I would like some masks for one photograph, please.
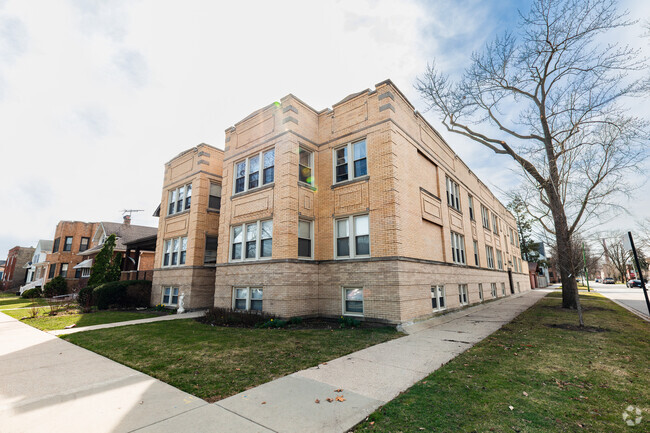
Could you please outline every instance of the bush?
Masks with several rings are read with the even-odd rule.
[[[148,306],[150,301],[151,293],[151,281],[136,280],[130,281],[118,281],[107,283],[95,288],[92,295],[94,303],[100,311],[113,307],[127,308],[134,307]]]
[[[271,321],[271,319],[276,320],[276,317],[267,313],[251,311],[242,311],[223,308],[211,308],[204,316],[197,319],[199,322],[212,325],[221,326],[254,327],[260,327],[261,325]]]
[[[67,293],[67,284],[66,279],[59,275],[51,280],[45,284],[43,291],[43,295],[48,298],[51,298],[55,296],[64,295]]]
[[[89,312],[94,304],[93,295],[93,288],[87,286],[80,289],[77,296],[77,302],[84,312]]]
[[[254,326],[257,328],[282,328],[286,327],[289,323],[288,321],[277,319],[271,319],[268,321],[263,323],[259,323]]]
[[[27,289],[29,290],[24,291],[21,297],[27,299],[31,299],[41,297],[41,289],[37,287],[38,288]]]
[[[353,328],[359,326],[361,322],[358,320],[351,317],[341,316],[340,320],[339,321],[340,328]]]

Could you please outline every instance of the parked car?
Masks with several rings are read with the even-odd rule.
[[[636,287],[642,288],[642,286],[641,281],[637,279],[632,279],[634,280],[629,280],[627,283],[627,287],[631,288]]]
[[[600,281],[600,278],[596,278],[595,281],[597,283],[601,282]]]
[[[614,278],[608,277],[609,278],[605,278],[603,281],[604,284],[615,284],[615,282]]]

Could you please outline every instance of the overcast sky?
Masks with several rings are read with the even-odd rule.
[[[133,224],[158,226],[152,213],[160,202],[164,163],[182,151],[202,142],[224,148],[224,130],[254,111],[292,92],[317,110],[329,107],[350,93],[369,88],[390,77],[420,111],[426,106],[413,89],[415,79],[434,58],[442,68],[454,72],[465,66],[471,53],[517,20],[517,9],[527,10],[528,2],[503,0],[480,1],[251,1],[245,2],[126,0],[103,1],[79,0],[0,0],[0,194],[5,211],[0,214],[0,259],[14,246],[35,246],[39,239],[52,239],[58,220],[121,221],[122,209],[144,209],[133,215]],[[510,160],[444,131],[437,117],[426,116],[472,170],[498,194],[494,187],[514,187]],[[650,214],[647,175],[645,190],[631,217],[621,217],[625,224]],[[635,18],[649,19],[649,7],[643,1],[622,2]],[[648,40],[639,40],[640,27],[627,31],[630,41],[650,52]],[[648,103],[635,103],[635,110],[650,119]]]

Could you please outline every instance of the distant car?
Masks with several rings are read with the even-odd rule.
[[[600,280],[601,279],[597,278],[595,280],[596,283],[600,282]]]
[[[634,280],[629,280],[627,283],[627,287],[631,288],[636,287],[642,288],[642,286],[641,281],[637,279],[632,279]]]
[[[609,278],[605,278],[603,281],[604,284],[615,284],[615,282],[614,278],[608,277]]]

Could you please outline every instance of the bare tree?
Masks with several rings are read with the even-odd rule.
[[[609,259],[612,265],[616,270],[618,274],[618,279],[622,282],[626,282],[627,266],[630,262],[631,257],[631,253],[625,250],[622,241],[622,232],[620,235],[609,239],[603,239],[603,246],[605,254]]]
[[[487,147],[497,154],[510,156],[519,164],[535,195],[524,199],[529,212],[556,239],[559,268],[563,290],[563,308],[580,308],[575,276],[577,269],[572,266],[571,236],[609,203],[614,193],[628,191],[627,180],[636,160],[646,154],[648,122],[627,113],[622,104],[624,98],[645,96],[650,92],[650,79],[637,77],[647,71],[647,66],[639,51],[606,41],[610,31],[636,24],[617,10],[615,0],[534,0],[530,11],[520,18],[519,35],[507,32],[487,45],[483,51],[472,55],[471,63],[459,80],[453,81],[432,64],[417,82],[416,88],[432,110],[441,116],[443,125],[450,131],[464,136]]]

